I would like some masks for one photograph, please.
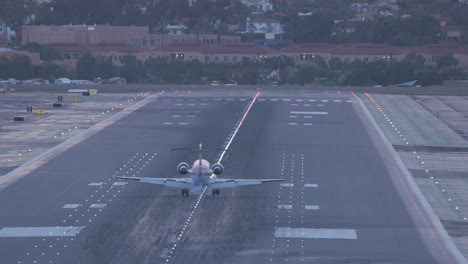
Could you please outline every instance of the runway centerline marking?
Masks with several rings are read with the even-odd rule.
[[[304,184],[304,187],[313,188],[317,188],[318,186],[318,184]]]
[[[299,238],[322,239],[358,239],[357,234],[355,229],[344,229],[310,228],[300,228],[282,227],[278,227],[275,232],[275,236],[278,238]]]
[[[75,236],[85,227],[81,226],[67,226],[65,227],[56,226],[52,227],[7,227],[0,229],[0,237],[4,238],[25,237],[66,237]]]
[[[328,115],[328,112],[309,111],[291,111],[288,113],[292,114],[305,115]]]
[[[291,210],[293,207],[293,205],[278,205],[278,209],[282,209]]]
[[[244,111],[243,117],[236,124],[235,129],[230,138],[228,142],[224,147],[224,149],[219,156],[217,163],[221,163],[222,160],[233,141],[244,121],[251,109],[254,104],[260,95],[260,92],[257,93],[248,106]],[[191,214],[186,220],[182,230],[177,236],[177,241],[181,241],[184,234],[192,219],[192,217],[196,212],[199,207],[200,203],[202,199],[206,193],[207,187],[204,187],[200,195],[199,195],[195,204],[191,210]],[[179,243],[175,242],[169,250],[169,253],[167,254],[165,262],[168,263],[176,250]]]

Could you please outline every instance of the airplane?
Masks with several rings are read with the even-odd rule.
[[[191,190],[200,189],[204,187],[211,188],[213,196],[220,196],[220,188],[227,188],[251,185],[258,185],[263,183],[284,181],[284,179],[221,179],[217,177],[222,174],[224,170],[223,164],[215,163],[210,168],[210,163],[202,157],[202,150],[205,149],[200,143],[198,147],[172,149],[175,150],[198,149],[198,159],[193,164],[191,168],[189,168],[189,164],[185,162],[179,163],[176,170],[182,175],[190,174],[190,178],[153,178],[116,176],[116,178],[127,180],[132,180],[144,183],[154,184],[172,187],[181,188],[181,196],[188,196]]]

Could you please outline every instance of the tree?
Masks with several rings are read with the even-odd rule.
[[[355,31],[343,39],[348,42],[371,43],[395,45],[396,46],[420,46],[432,43],[436,43],[439,41],[441,34],[440,24],[432,17],[424,15],[416,15],[406,18],[389,17],[377,18],[373,21],[368,21],[358,25]]]
[[[28,79],[32,77],[33,73],[33,67],[29,58],[30,57],[25,56],[15,55],[9,61],[8,71],[10,77],[8,78],[13,78],[21,80]]]
[[[132,55],[128,55],[124,56],[122,61],[123,65],[120,73],[122,77],[126,78],[128,82],[137,83],[141,83],[143,80],[145,76],[144,75],[144,68],[142,63],[138,60],[137,60],[136,56]]]
[[[445,55],[439,56],[436,58],[437,68],[440,70],[446,68],[457,67],[459,63],[457,59],[452,56],[454,55],[450,54]]]
[[[98,59],[89,53],[83,55],[77,63],[76,72],[79,79],[93,80],[98,77],[105,78],[109,78],[115,76],[116,69],[111,60],[106,58],[107,59]]]
[[[60,59],[60,56],[58,52],[51,48],[37,43],[32,42],[21,46],[20,49],[22,50],[26,50],[30,52],[35,52],[40,53],[40,59],[47,62],[54,60]]]

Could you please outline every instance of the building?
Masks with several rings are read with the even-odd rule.
[[[253,19],[251,20],[247,20],[246,27],[246,33],[267,34],[273,34],[275,35],[284,33],[282,26],[279,21],[271,19]]]
[[[167,24],[165,28],[166,32],[171,35],[180,35],[185,34],[188,28],[183,24]]]
[[[76,25],[54,26],[35,26],[27,25],[22,27],[22,44],[33,42],[41,44],[60,43],[76,43],[88,45],[93,44],[111,43],[130,44],[131,39],[137,39],[142,38],[149,33],[149,27],[136,27],[132,26],[128,27],[100,26]]]
[[[16,38],[16,32],[11,29],[7,24],[0,19],[0,47],[8,47],[12,41],[14,41]]]
[[[117,44],[143,46],[161,46],[177,44],[217,44],[238,43],[242,42],[240,36],[233,36],[210,34],[149,34],[149,27],[121,27],[99,26],[22,26],[22,44],[33,42],[45,45],[50,44],[73,44],[86,45]]]
[[[241,41],[240,36],[221,35],[211,34],[185,34],[179,35],[157,34],[149,34],[140,38],[132,39],[130,42],[131,45],[142,46],[162,46],[184,44],[201,44],[214,45],[219,44],[240,43]]]
[[[458,42],[460,41],[463,34],[463,30],[460,27],[452,25],[447,25],[445,26],[441,26],[441,30],[443,35],[443,39],[448,40],[446,41]]]
[[[236,44],[212,45],[174,45],[162,47],[160,51],[163,56],[171,60],[180,60],[184,61],[193,60],[197,60],[203,63],[239,63],[247,61],[259,61],[270,57],[279,56],[280,53],[270,48],[260,45],[241,43]]]
[[[14,50],[7,48],[0,48],[0,58],[6,58],[10,59],[15,56],[24,56],[28,57],[33,65],[40,65],[41,61],[40,60],[40,54],[38,53],[27,52],[27,51]]]
[[[279,51],[260,45],[241,43],[213,44],[201,44],[181,43],[156,47],[152,46],[138,46],[123,44],[104,44],[94,45],[72,44],[49,44],[48,46],[59,52],[65,64],[69,65],[77,62],[83,54],[89,53],[100,59],[110,59],[113,63],[118,65],[123,63],[123,58],[130,54],[136,56],[137,60],[144,61],[149,59],[162,58],[172,61],[192,61],[196,60],[202,63],[241,63],[247,61],[261,61],[269,58],[285,56],[290,57],[297,66],[313,62],[318,57],[323,58],[327,63],[334,58],[343,62],[350,63],[355,61],[370,62],[381,60],[401,60],[411,53],[423,55],[428,65],[436,65],[437,57],[452,54],[460,63],[461,67],[468,69],[468,46],[460,45],[430,45],[419,47],[399,47],[381,44],[357,43],[334,45],[319,43],[309,43],[293,45]]]

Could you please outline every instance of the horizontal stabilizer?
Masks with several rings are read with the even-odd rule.
[[[184,188],[190,188],[191,184],[190,179],[186,178],[150,178],[130,177],[116,177],[120,179],[130,180],[134,180],[139,181],[143,183],[155,184],[160,185],[171,187]]]
[[[284,179],[220,179],[216,178],[211,180],[209,187],[214,189],[214,188],[218,189],[223,188],[229,188],[241,186],[254,185],[258,185],[263,183],[284,181]]]

